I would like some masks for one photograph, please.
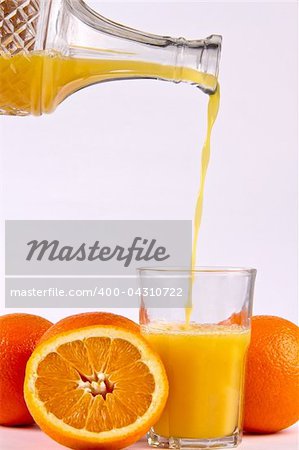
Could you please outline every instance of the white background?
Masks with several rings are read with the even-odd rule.
[[[226,2],[219,3],[211,2],[102,2],[92,1],[93,5],[104,15],[133,27],[159,34],[200,38],[216,33],[224,35],[220,73],[221,107],[212,138],[212,155],[207,180],[202,228],[200,232],[198,259],[200,265],[215,265],[252,266],[258,269],[254,313],[277,315],[296,321],[297,317],[297,34],[297,6],[295,2]],[[192,86],[141,80],[126,82],[116,82],[90,87],[71,96],[52,115],[39,118],[18,118],[4,117],[0,119],[0,136],[3,206],[2,219],[192,219],[199,182],[200,151],[205,129],[207,97]],[[30,310],[54,321],[76,310]],[[117,311],[138,320],[137,310]],[[4,309],[4,297],[1,297],[2,313],[13,311]]]

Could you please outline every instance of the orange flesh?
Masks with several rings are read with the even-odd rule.
[[[155,381],[146,364],[141,361],[141,353],[135,346],[123,339],[118,338],[112,339],[105,337],[93,337],[82,340],[77,340],[61,345],[56,352],[49,353],[39,364],[37,374],[38,375],[35,386],[40,399],[48,412],[53,414],[65,423],[77,429],[84,429],[91,432],[101,432],[124,427],[133,423],[146,412],[152,401],[152,396],[155,386]]]

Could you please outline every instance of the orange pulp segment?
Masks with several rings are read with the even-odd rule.
[[[72,448],[84,449],[97,448],[122,448],[136,441],[157,421],[165,405],[168,392],[168,384],[164,368],[158,356],[138,333],[111,326],[93,326],[63,333],[54,337],[38,346],[28,362],[24,389],[26,402],[33,417],[43,430],[57,441]]]

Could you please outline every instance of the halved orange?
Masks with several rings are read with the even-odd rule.
[[[27,364],[24,388],[25,399],[29,410],[36,422],[47,434],[58,442],[73,449],[121,449],[138,440],[158,420],[167,400],[168,390],[168,383],[165,370],[159,357],[139,333],[114,326],[102,326],[82,328],[61,333],[42,343],[36,348]]]

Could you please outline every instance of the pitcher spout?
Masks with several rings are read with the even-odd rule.
[[[213,94],[216,91],[221,51],[222,37],[219,35],[212,35],[204,39],[196,40],[187,40],[183,38],[179,38],[177,41],[177,51],[178,57],[176,62],[176,66],[180,72],[178,77],[179,81],[186,82],[196,85],[205,92],[209,94]],[[190,71],[194,71],[194,79],[190,81]]]

